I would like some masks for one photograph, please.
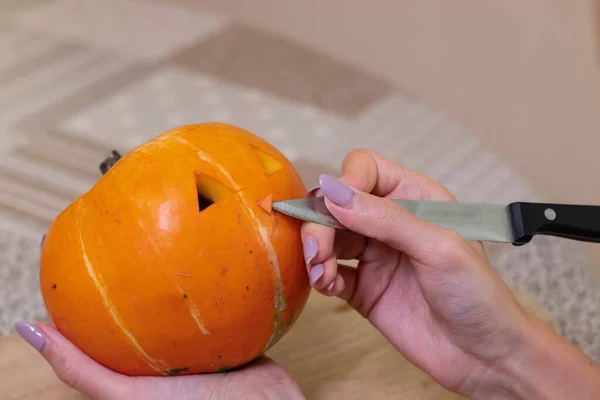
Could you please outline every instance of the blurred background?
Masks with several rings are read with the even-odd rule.
[[[367,147],[430,176],[448,186],[463,201],[507,202],[521,200],[600,204],[599,157],[600,134],[600,15],[596,1],[529,0],[479,1],[307,0],[300,2],[270,0],[237,1],[159,0],[0,0],[0,301],[0,333],[10,333],[13,321],[46,318],[37,287],[39,240],[56,214],[99,179],[98,164],[112,148],[123,153],[169,128],[186,123],[217,121],[233,123],[260,135],[282,150],[296,165],[308,185],[313,185],[320,171],[337,173],[344,154],[352,147]],[[527,247],[488,246],[494,266],[508,283],[534,297],[552,316],[562,333],[595,359],[600,361],[600,295],[600,253],[598,247],[540,237]]]

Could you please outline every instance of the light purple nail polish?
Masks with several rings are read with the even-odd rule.
[[[328,285],[326,289],[328,290],[326,291],[330,291],[332,290],[334,286],[335,280],[333,281]]]
[[[317,282],[319,278],[321,278],[324,274],[324,265],[321,263],[315,265],[310,269],[309,274],[310,283],[313,285]]]
[[[16,332],[27,342],[38,351],[40,351],[45,341],[45,336],[40,329],[32,325],[21,322],[17,322],[14,327]]]
[[[307,264],[309,264],[311,260],[315,257],[318,251],[318,243],[316,239],[312,236],[307,236],[304,240],[303,245],[304,257]]]
[[[326,174],[321,174],[319,179],[320,187],[324,195],[330,200],[334,203],[340,206],[344,207],[349,205],[354,195],[354,191],[348,186],[344,184],[334,177]]]
[[[307,198],[320,197],[324,196],[323,195],[321,188],[319,186],[315,186],[308,191],[306,195]]]

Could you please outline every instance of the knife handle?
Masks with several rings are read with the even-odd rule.
[[[517,246],[528,244],[535,235],[547,235],[588,242],[600,242],[600,206],[539,203],[516,202],[509,205],[515,237],[513,244]]]

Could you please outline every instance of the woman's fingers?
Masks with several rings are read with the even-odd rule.
[[[453,197],[446,188],[432,180],[381,156],[368,150],[358,149],[349,152],[344,159],[342,165],[343,176],[339,180],[345,184],[362,192],[372,193],[378,196],[386,196],[409,199],[453,200]],[[362,229],[353,229],[351,225],[346,225],[350,230],[337,230],[316,224],[308,223],[303,225],[302,236],[307,264],[307,270],[312,285],[323,294],[331,294],[336,285],[334,281],[339,276],[339,280],[343,283],[343,277],[337,274],[337,259],[358,259],[365,247],[369,237],[378,238],[364,233],[369,232],[368,225]],[[322,178],[319,185],[308,192],[307,197],[323,196]]]
[[[436,226],[413,215],[396,203],[390,200],[354,190],[335,178],[327,175],[321,175],[320,186],[325,196],[328,209],[336,218],[341,223],[349,229],[364,236],[378,240],[411,256],[431,264],[437,258],[443,258],[448,256],[444,250],[453,251],[460,249],[462,241],[458,235],[453,231]]]
[[[304,253],[306,264],[312,264],[322,262],[332,255],[336,255],[338,259],[347,260],[359,258],[363,251],[367,241],[365,237],[348,230],[338,230],[322,225],[314,223],[304,223],[301,230],[301,235],[304,248]]]
[[[360,191],[370,193],[380,197],[389,197],[413,200],[441,200],[450,201],[455,199],[451,193],[442,185],[432,179],[368,150],[362,149],[354,149],[347,154],[342,163],[342,176],[340,180],[344,183]]]
[[[132,386],[127,377],[118,374],[100,365],[83,353],[56,330],[47,324],[31,325],[20,322],[15,325],[15,330],[46,359],[60,380],[67,385],[94,399],[110,400],[115,399],[127,399]]]
[[[317,224],[307,223],[303,225],[301,234],[303,244],[308,276],[312,286],[323,294],[330,295],[335,295],[343,289],[343,281],[337,273],[337,259],[354,259],[359,257],[364,249],[367,239],[350,231],[337,231],[331,228]]]
[[[377,196],[396,199],[417,200],[452,201],[456,200],[448,189],[434,180],[368,150],[357,149],[349,152],[342,163],[343,176],[339,180],[343,183],[359,191],[373,194]],[[485,251],[480,242],[470,242],[469,244],[481,257],[486,258]],[[323,195],[323,191],[319,186],[318,194]]]
[[[313,287],[321,292],[326,294],[327,290],[335,279],[337,274],[337,258],[334,250],[335,232],[333,229],[323,226],[315,224],[304,224],[301,233],[307,271],[310,283]]]

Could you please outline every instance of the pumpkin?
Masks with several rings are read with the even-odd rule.
[[[51,224],[42,249],[40,271],[41,292],[50,318],[60,332],[94,360],[115,371],[132,376],[178,375],[217,372],[241,366],[257,358],[278,341],[296,320],[306,303],[310,290],[303,259],[298,221],[270,210],[271,201],[303,197],[306,189],[293,166],[277,149],[248,131],[226,124],[209,123],[177,127],[100,166],[105,173],[90,190],[67,207]]]

